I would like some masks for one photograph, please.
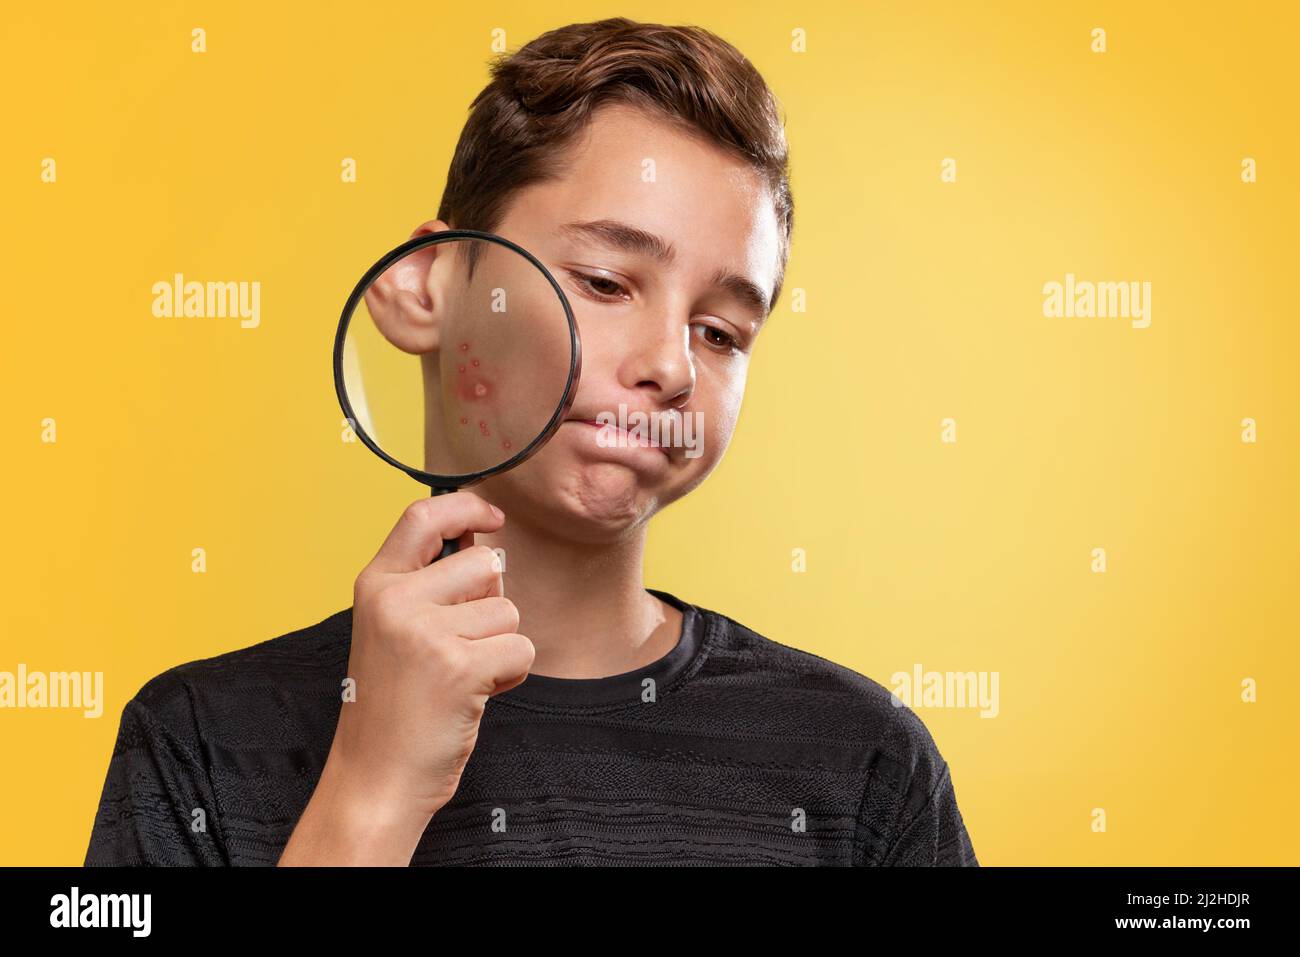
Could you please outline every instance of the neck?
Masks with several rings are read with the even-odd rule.
[[[495,534],[475,534],[475,543],[505,549],[504,593],[520,612],[519,632],[531,639],[537,651],[531,673],[560,678],[599,678],[639,669],[668,654],[679,640],[683,615],[644,590],[643,579],[644,527],[614,544],[592,544],[564,540],[508,512],[505,528]]]

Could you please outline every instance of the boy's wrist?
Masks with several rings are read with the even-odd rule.
[[[418,808],[384,794],[382,789],[366,784],[347,772],[335,755],[331,753],[299,827],[306,827],[312,859],[300,863],[351,866],[407,866],[434,811]],[[292,864],[300,861],[282,858],[283,863]]]

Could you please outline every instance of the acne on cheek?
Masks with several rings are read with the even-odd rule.
[[[484,402],[495,393],[491,382],[485,377],[471,370],[467,370],[465,366],[460,366],[458,370],[458,378],[457,393],[462,400],[468,402]]]
[[[470,343],[462,341],[457,348],[463,360],[457,363],[457,394],[464,403],[484,403],[495,394],[494,382],[480,371],[481,364],[480,359],[469,357]],[[492,433],[486,419],[476,418],[476,425],[481,435],[486,438],[491,437]],[[506,450],[512,449],[512,444],[508,439],[501,439],[501,447]],[[459,420],[462,426],[469,426],[471,422],[470,416],[461,416]]]

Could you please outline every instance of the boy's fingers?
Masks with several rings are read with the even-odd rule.
[[[403,590],[415,600],[442,605],[452,605],[503,595],[501,564],[497,552],[485,545],[472,545],[413,573],[408,574],[402,583]]]
[[[510,600],[500,596],[492,596],[455,605],[444,610],[444,621],[450,622],[462,638],[475,640],[499,634],[517,633],[520,622],[519,611]]]
[[[418,499],[407,507],[369,565],[376,570],[389,573],[401,573],[419,570],[431,564],[441,551],[445,539],[462,539],[468,533],[497,531],[504,525],[504,517],[499,517],[487,502],[475,493],[462,490],[457,492]]]
[[[520,633],[510,633],[484,637],[467,646],[472,649],[472,657],[482,677],[484,690],[490,695],[499,693],[517,685],[527,676],[535,656],[535,649],[530,639]]]

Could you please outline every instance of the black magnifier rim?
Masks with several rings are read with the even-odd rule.
[[[513,242],[495,234],[476,230],[460,229],[442,231],[414,238],[393,249],[373,265],[356,285],[344,307],[334,341],[333,366],[336,394],[343,412],[352,429],[369,449],[382,459],[430,488],[451,490],[468,487],[527,460],[556,431],[573,404],[581,365],[581,346],[575,319],[569,301],[548,269],[530,252]],[[538,269],[551,285],[563,307],[570,333],[571,363],[563,399],[544,429],[525,447],[508,460],[487,470],[456,475],[440,475],[426,472],[396,460],[382,449],[364,430],[354,412],[345,389],[343,375],[343,351],[346,334],[356,307],[373,281],[394,262],[417,249],[460,239],[477,239],[496,243],[522,255]]]

